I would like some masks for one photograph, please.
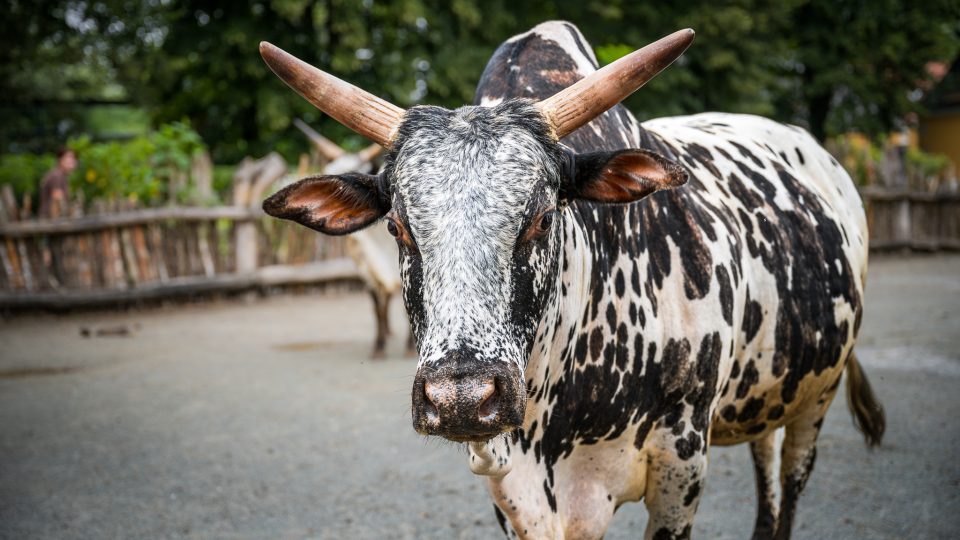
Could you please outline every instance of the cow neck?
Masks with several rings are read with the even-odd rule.
[[[579,335],[582,315],[591,300],[591,285],[593,270],[591,251],[593,247],[578,215],[581,210],[569,205],[562,210],[563,233],[561,239],[561,268],[555,279],[554,292],[541,320],[533,350],[525,371],[526,380],[531,398],[541,391],[540,385],[550,386],[565,370],[565,358],[572,354],[571,332]]]
[[[620,222],[625,226],[632,221],[637,225],[630,234],[636,242],[637,236],[646,234],[641,223],[642,205],[604,205],[576,202],[564,207],[562,214],[563,231],[561,253],[561,271],[557,273],[553,298],[544,312],[525,373],[529,397],[535,398],[540,385],[550,386],[565,372],[574,368],[574,345],[581,334],[590,331],[592,325],[583,319],[596,293],[592,288],[597,283],[608,281],[610,276],[603,276],[599,268],[595,268],[593,255],[600,250],[609,250],[622,239],[623,231],[614,231],[612,236],[620,238],[608,238],[596,232],[591,235],[587,229],[604,230],[599,223]],[[620,117],[615,127],[607,126],[608,132],[620,132],[623,139],[592,140],[593,131],[581,129],[564,140],[566,146],[577,153],[600,149],[609,151],[627,147],[642,148],[657,151],[659,147],[651,147],[651,136],[633,117],[631,113],[618,106],[616,111]],[[536,399],[528,401],[527,423],[535,418],[531,406]],[[618,258],[619,254],[609,253],[608,261]]]

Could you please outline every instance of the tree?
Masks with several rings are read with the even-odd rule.
[[[921,3],[904,0],[806,0],[793,11],[789,32],[785,36],[789,45],[783,64],[782,78],[791,83],[787,91],[778,97],[778,115],[807,125],[816,138],[823,140],[829,135],[856,129],[872,135],[883,135],[899,124],[907,113],[920,110],[921,88],[929,87],[931,75],[925,70],[928,63],[935,60],[950,61],[957,55],[960,32],[960,4],[953,0],[931,0]]]
[[[733,0],[719,3],[700,0],[683,0],[667,3],[636,3],[625,0],[586,2],[575,8],[566,5],[563,14],[572,17],[600,51],[615,51],[601,60],[611,60],[678,28],[691,27],[697,31],[697,39],[676,65],[671,67],[626,102],[641,119],[673,114],[687,114],[712,110],[760,114],[808,127],[819,140],[854,129],[878,137],[901,123],[907,114],[921,109],[919,89],[929,87],[928,61],[952,61],[960,47],[960,4],[954,0],[933,0],[919,4],[910,0]]]
[[[359,147],[364,141],[314,109],[271,74],[258,55],[258,42],[266,39],[317,66],[403,107],[424,103],[455,107],[470,103],[480,74],[493,51],[503,40],[544,20],[563,18],[578,24],[604,64],[681,27],[696,28],[697,41],[678,62],[625,102],[641,119],[714,110],[760,114],[809,127],[818,138],[853,129],[881,135],[921,106],[917,89],[925,87],[927,61],[952,61],[957,54],[960,13],[957,0],[930,0],[919,7],[907,0],[754,0],[647,2],[624,0],[532,0],[524,3],[501,0],[95,0],[41,0],[36,3],[8,0],[11,6],[0,25],[0,91],[11,106],[0,113],[0,122],[13,114],[26,127],[48,124],[48,119],[25,117],[20,104],[44,99],[103,98],[110,95],[145,108],[155,125],[188,119],[209,145],[217,162],[228,163],[275,149],[292,158],[308,145],[289,125],[299,115],[341,143]],[[16,123],[3,121],[5,133]]]
[[[66,21],[66,11],[60,2],[41,1],[36,3],[13,1],[7,3],[4,17],[0,19],[0,98],[0,122],[4,126],[0,140],[3,149],[12,148],[39,150],[60,135],[56,129],[44,129],[59,123],[65,127],[79,122],[75,112],[68,107],[56,106],[66,100],[89,94],[104,85],[91,70],[79,69],[83,55],[80,36],[69,27]],[[43,101],[55,105],[44,110],[37,106]],[[57,119],[44,117],[52,113]]]
[[[221,2],[209,0],[181,0],[174,9],[161,10],[163,37],[159,43],[143,47],[126,58],[118,58],[120,76],[135,98],[151,110],[156,123],[188,118],[213,148],[216,161],[236,161],[247,154],[260,155],[274,148],[289,156],[306,149],[306,142],[289,127],[294,117],[300,116],[336,139],[359,145],[362,140],[322,115],[293,92],[287,91],[261,60],[257,46],[262,39],[270,41],[298,57],[402,106],[417,104],[432,90],[431,103],[462,104],[465,91],[477,78],[492,47],[485,47],[476,35],[482,25],[499,24],[497,17],[482,18],[477,2],[461,0],[452,3],[403,0],[388,3],[348,0],[275,0],[271,2]],[[466,64],[480,64],[475,70],[461,69]]]

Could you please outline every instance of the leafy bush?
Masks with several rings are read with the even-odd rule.
[[[7,154],[0,156],[0,184],[11,184],[19,200],[25,193],[32,194],[34,201],[34,208],[36,208],[36,199],[43,175],[54,166],[56,160],[53,154]]]
[[[903,148],[896,146],[886,139],[873,141],[860,134],[848,134],[835,137],[827,142],[827,148],[847,170],[858,185],[865,186],[878,184],[890,187],[903,188],[925,191],[936,191],[950,167],[950,161],[947,155],[928,153],[914,147]]]
[[[941,178],[947,171],[950,165],[950,159],[944,155],[924,152],[918,149],[911,148],[907,150],[905,158],[905,167],[911,186],[920,189],[935,190]]]
[[[213,189],[215,194],[219,197],[221,201],[229,203],[231,201],[233,185],[233,177],[236,167],[232,165],[215,165],[213,171]]]
[[[93,143],[87,135],[70,141],[69,146],[77,152],[79,165],[71,177],[71,190],[73,194],[83,192],[85,200],[129,198],[149,204],[160,200],[163,194],[164,183],[155,170],[152,157],[156,148],[150,136],[141,136],[122,142]]]
[[[69,146],[77,152],[81,164],[71,178],[72,189],[83,192],[87,200],[125,198],[135,200],[147,205],[157,204],[170,198],[181,199],[189,189],[187,180],[192,158],[205,148],[198,134],[187,123],[175,122],[160,127],[157,131],[122,142],[92,143],[87,136],[70,141]]]
[[[84,201],[130,199],[145,205],[155,205],[174,199],[181,202],[191,191],[189,176],[192,159],[205,148],[200,136],[186,123],[176,122],[163,125],[156,131],[122,141],[94,142],[87,136],[71,139],[67,145],[77,153],[79,164],[70,179],[72,197],[82,196]],[[0,156],[0,183],[12,184],[18,197],[32,192],[35,202],[42,176],[56,164],[54,156],[47,154],[10,154]]]

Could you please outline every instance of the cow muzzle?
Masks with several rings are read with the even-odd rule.
[[[455,354],[432,365],[424,365],[416,374],[412,396],[412,412],[414,429],[421,434],[441,436],[455,442],[480,442],[485,441],[503,432],[513,430],[522,424],[525,402],[525,394],[518,366],[514,363],[501,361],[483,362],[471,359]]]

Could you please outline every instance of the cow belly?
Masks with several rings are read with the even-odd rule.
[[[759,438],[786,424],[811,407],[822,405],[832,394],[840,380],[846,360],[854,345],[861,306],[859,282],[851,275],[843,287],[856,292],[849,300],[838,297],[820,303],[796,294],[810,295],[809,290],[783,291],[777,289],[778,278],[757,261],[750,261],[744,272],[743,288],[751,291],[749,296],[743,290],[738,307],[739,336],[734,341],[733,361],[720,388],[720,396],[713,415],[711,443],[722,445],[737,444]],[[795,265],[790,272],[800,276],[811,274],[813,269]]]
[[[789,403],[784,403],[779,397],[783,387],[782,381],[761,385],[757,392],[748,396],[743,400],[730,399],[721,400],[711,427],[710,444],[722,446],[733,445],[751,441],[760,438],[781,427],[790,423],[798,416],[810,407],[827,399],[840,381],[844,365],[839,363],[833,367],[823,371],[819,375],[813,374],[808,375],[801,384],[797,399]],[[747,418],[728,421],[723,418],[722,411],[727,407],[734,407],[740,414],[747,410]]]

